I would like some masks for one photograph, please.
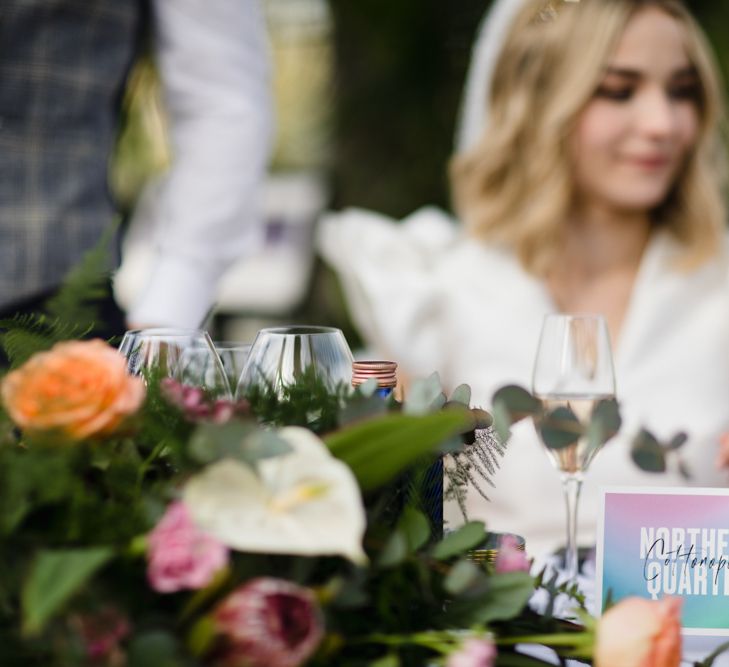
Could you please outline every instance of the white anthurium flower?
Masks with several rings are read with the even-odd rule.
[[[324,443],[310,431],[299,427],[287,427],[277,432],[292,448],[292,452],[259,461],[257,474],[246,464],[228,458],[210,465],[189,480],[184,489],[184,500],[196,524],[228,547],[238,551],[303,555],[342,555],[355,562],[367,561],[361,542],[366,526],[365,511],[357,482],[350,468],[332,456]]]

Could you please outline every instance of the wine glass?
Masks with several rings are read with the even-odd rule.
[[[163,377],[169,377],[184,385],[202,388],[209,397],[232,399],[232,391],[220,359],[207,332],[195,329],[167,328],[151,328],[130,331],[126,332],[119,347],[119,352],[126,357],[129,372],[134,375],[147,375],[153,371],[158,373]]]
[[[215,349],[218,354],[232,391],[236,388],[249,355],[252,345],[247,343],[228,341],[214,341],[213,344]]]
[[[544,318],[533,371],[532,387],[534,395],[542,401],[544,415],[560,407],[568,407],[583,425],[589,423],[594,407],[600,400],[614,398],[615,382],[609,333],[604,318],[599,315],[551,314]],[[568,581],[575,582],[578,572],[577,545],[576,541],[578,501],[584,474],[600,447],[594,447],[586,433],[571,445],[558,449],[545,446],[550,460],[560,472],[565,497],[567,514],[567,536],[565,565]],[[541,430],[538,423],[537,430],[541,438]]]
[[[306,373],[311,373],[332,392],[343,383],[350,384],[352,371],[352,354],[341,330],[329,327],[313,326],[287,326],[262,329],[258,333],[253,343],[236,392],[238,398],[245,397],[253,387],[272,389],[280,398],[285,389],[303,378]]]

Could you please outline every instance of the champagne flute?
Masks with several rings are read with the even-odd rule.
[[[609,333],[604,318],[599,315],[551,314],[544,318],[533,371],[532,391],[542,402],[545,415],[560,407],[568,407],[583,425],[589,423],[594,408],[600,400],[615,398],[615,382]],[[578,572],[578,562],[576,538],[578,501],[584,474],[598,451],[585,433],[573,443],[560,449],[545,446],[550,460],[560,473],[566,502],[567,520],[567,538],[565,556],[565,569],[569,582],[575,582]],[[537,430],[541,438],[541,430],[537,423]]]

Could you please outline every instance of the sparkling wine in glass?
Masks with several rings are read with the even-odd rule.
[[[599,315],[580,315],[554,314],[545,316],[534,365],[532,391],[543,403],[543,414],[547,415],[558,408],[568,408],[583,425],[588,424],[594,408],[601,400],[615,398],[615,381],[609,335],[605,319]],[[565,559],[565,569],[569,581],[575,581],[578,573],[577,545],[576,541],[578,501],[584,474],[599,450],[585,434],[570,445],[557,449],[545,446],[549,459],[560,473],[565,497],[567,514],[567,537]],[[537,432],[541,434],[540,423],[537,419]]]

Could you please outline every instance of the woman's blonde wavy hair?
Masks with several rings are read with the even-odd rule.
[[[511,28],[495,68],[490,98],[489,123],[473,150],[454,157],[451,164],[451,178],[455,207],[471,235],[514,249],[526,269],[537,275],[544,275],[556,259],[575,194],[567,143],[580,114],[597,89],[605,66],[631,17],[643,7],[658,7],[684,26],[687,55],[697,72],[700,88],[698,104],[700,123],[698,139],[667,199],[653,213],[654,224],[665,225],[686,248],[680,264],[686,268],[699,265],[717,252],[726,222],[722,188],[726,172],[720,130],[724,118],[720,80],[710,47],[691,15],[678,0],[581,0],[577,2],[528,0]]]

